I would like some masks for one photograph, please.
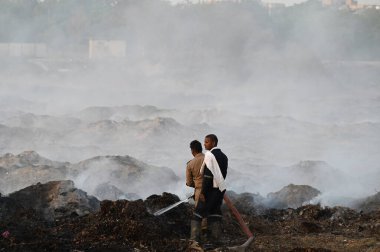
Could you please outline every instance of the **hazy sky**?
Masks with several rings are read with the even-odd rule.
[[[291,5],[304,2],[307,0],[262,0],[262,2],[282,3],[288,6]],[[180,3],[182,3],[189,2],[197,3],[201,0],[168,0],[171,2],[175,4]],[[230,0],[231,1],[237,1],[235,0]],[[228,1],[228,0],[224,0],[224,1]]]

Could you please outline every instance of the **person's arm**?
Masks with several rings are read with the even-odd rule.
[[[190,165],[190,161],[187,165],[186,170],[186,185],[190,187],[195,187],[193,176]]]

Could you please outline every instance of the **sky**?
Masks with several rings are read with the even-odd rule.
[[[286,5],[287,6],[289,6],[300,3],[307,1],[305,0],[262,0],[262,2],[273,3],[282,3]],[[190,2],[197,3],[201,0],[168,0],[174,4]],[[232,1],[236,1],[234,0],[229,0]]]

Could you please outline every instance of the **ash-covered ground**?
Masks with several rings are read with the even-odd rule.
[[[129,201],[125,200],[112,201],[108,200],[100,201],[75,187],[71,181],[54,181],[44,184],[34,185],[0,198],[0,251],[166,251],[187,251],[192,205],[185,203],[160,216],[153,216],[154,212],[180,200],[178,196],[168,193],[160,195],[152,195],[144,200]],[[319,205],[306,205],[296,208],[287,208],[279,209],[262,207],[255,194],[239,194],[228,192],[229,196],[254,235],[254,240],[246,251],[380,251],[380,210],[365,212],[342,207],[323,207]],[[223,234],[219,251],[228,251],[228,247],[243,244],[247,239],[234,217],[225,205],[223,205]]]

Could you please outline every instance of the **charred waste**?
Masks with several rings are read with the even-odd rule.
[[[106,200],[100,201],[80,190],[75,188],[72,181],[54,181],[44,184],[36,184],[0,198],[0,230],[2,234],[0,238],[0,251],[168,251],[187,251],[187,244],[193,205],[184,203],[160,216],[154,216],[152,213],[179,201],[179,197],[173,194],[152,195],[143,200]],[[380,246],[380,209],[365,212],[343,207],[326,207],[308,204],[295,208],[268,208],[262,204],[265,199],[258,195],[247,193],[240,194],[232,192],[227,193],[254,235],[254,241],[246,251],[376,251]],[[222,245],[217,251],[227,251],[230,246],[242,244],[246,238],[233,216],[224,205],[223,210],[223,230]],[[295,189],[297,185],[291,185],[281,191],[291,193],[289,188]],[[306,189],[303,185],[298,190]]]

